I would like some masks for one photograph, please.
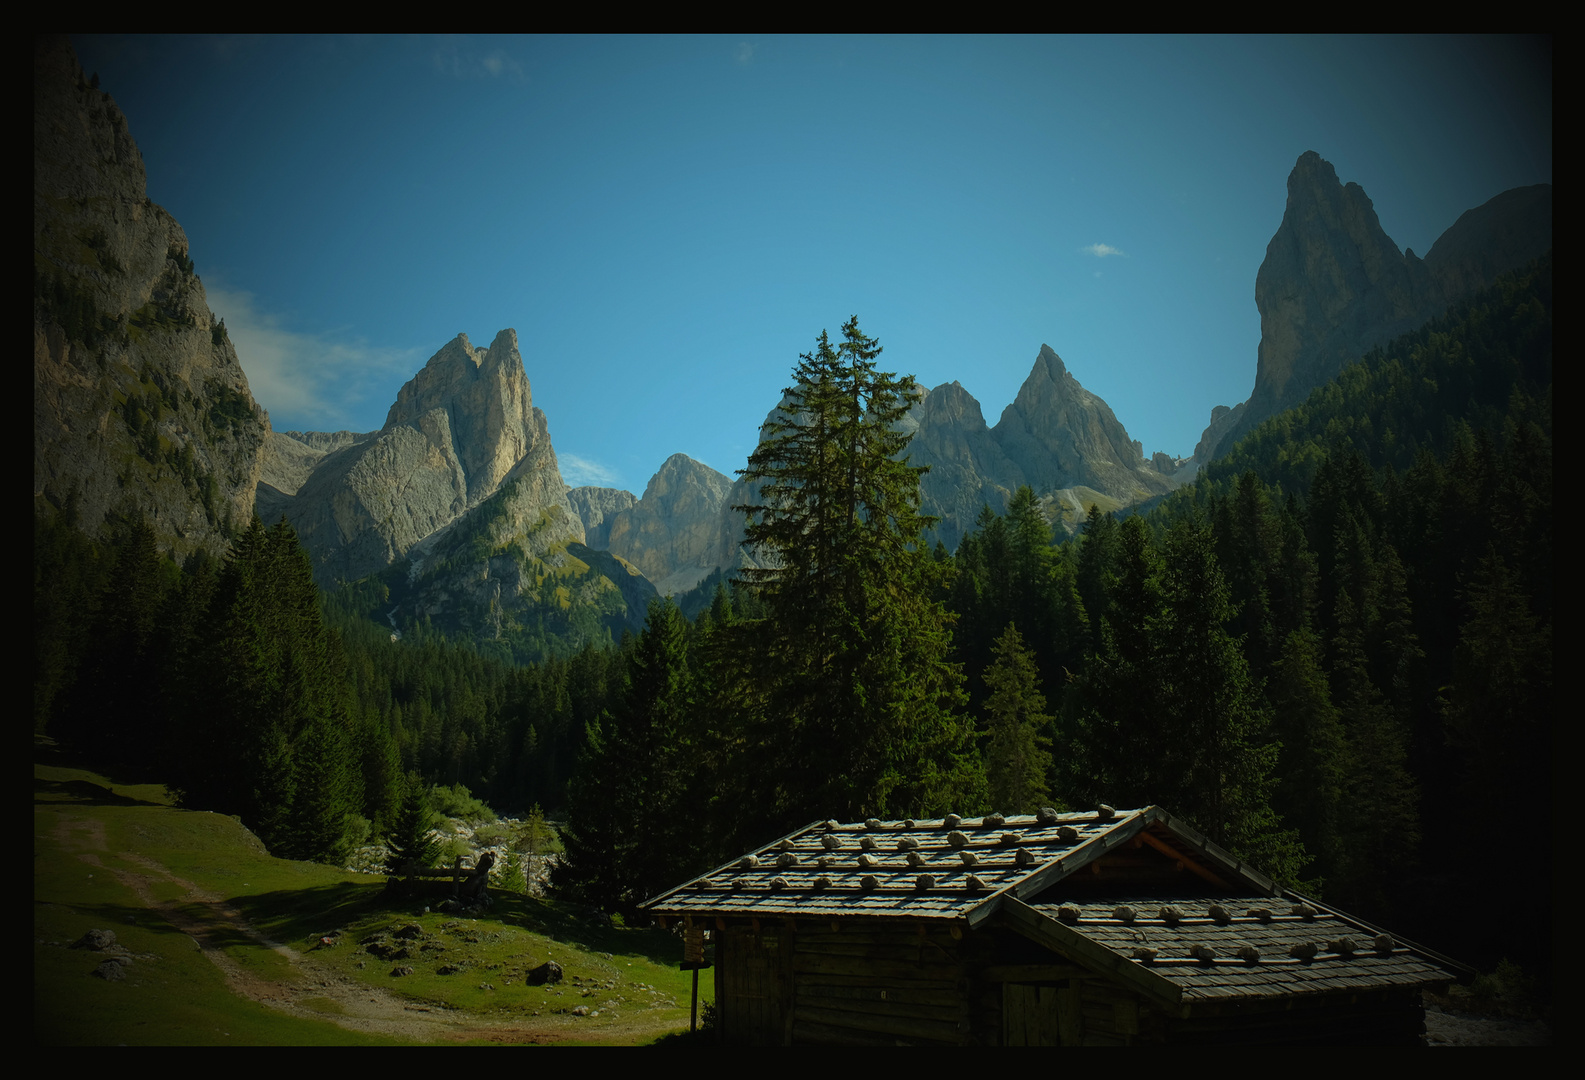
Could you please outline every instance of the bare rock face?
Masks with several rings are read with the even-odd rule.
[[[1106,403],[1082,387],[1048,345],[1043,345],[1028,379],[991,433],[1009,460],[1016,463],[1037,495],[1061,488],[1086,486],[1131,502],[1171,490],[1173,482],[1145,464],[1141,445],[1132,439]]]
[[[445,345],[400,392],[381,431],[370,436],[311,433],[281,443],[271,473],[276,485],[293,482],[311,452],[325,451],[295,489],[287,512],[311,554],[320,583],[357,580],[405,557],[416,545],[511,486],[506,525],[496,521],[495,530],[535,527],[544,513],[557,522],[558,542],[583,541],[583,525],[567,500],[543,412],[534,407],[514,330],[501,330],[488,349],[475,349],[464,333]]]
[[[440,430],[442,414],[451,432],[455,461],[468,494],[463,497],[470,507],[488,497],[544,437],[544,415],[533,407],[515,330],[502,330],[488,349],[473,349],[464,333],[443,347],[398,394],[382,432],[402,427]]]
[[[583,523],[588,546],[598,550],[608,549],[612,518],[618,513],[630,509],[638,503],[638,497],[626,490],[591,486],[584,486],[570,489],[567,494],[569,502]]]
[[[1423,262],[1410,250],[1401,253],[1382,228],[1370,200],[1357,184],[1341,185],[1333,166],[1311,150],[1299,158],[1289,178],[1286,210],[1256,278],[1256,301],[1262,324],[1255,385],[1249,400],[1231,417],[1215,414],[1195,453],[1196,465],[1204,465],[1263,420],[1300,403],[1316,388],[1336,377],[1343,367],[1374,347],[1421,326],[1454,303],[1551,249],[1552,186],[1513,189],[1466,213],[1439,238]]]
[[[920,483],[921,510],[939,519],[936,535],[952,551],[986,505],[1001,514],[1015,490],[1026,481],[1022,469],[1007,456],[984,420],[980,403],[956,381],[934,388],[910,412],[918,427],[908,451],[912,464],[930,466]]]
[[[34,38],[34,205],[35,513],[44,503],[73,513],[81,527],[93,533],[111,513],[148,519],[162,547],[182,556],[200,548],[218,555],[226,549],[230,529],[250,520],[269,426],[266,414],[254,401],[233,347],[209,308],[181,226],[147,195],[145,167],[125,117],[108,94],[90,86],[65,37]]]
[[[722,508],[732,483],[728,477],[681,453],[670,456],[648,483],[644,496],[634,506],[616,513],[609,524],[608,550],[636,565],[663,595],[684,592],[708,575],[718,564],[712,560]]]
[[[1288,200],[1282,224],[1270,242],[1256,281],[1256,303],[1261,313],[1262,337],[1258,354],[1256,384],[1240,426],[1247,430],[1249,425],[1301,402],[1310,390],[1334,378],[1344,365],[1381,341],[1421,325],[1428,309],[1435,310],[1438,291],[1421,260],[1401,252],[1381,227],[1370,199],[1357,184],[1341,185],[1333,166],[1311,151],[1300,157],[1288,180]]]
[[[1192,460],[1197,469],[1213,459],[1217,448],[1224,436],[1236,426],[1247,409],[1247,402],[1242,402],[1232,407],[1221,405],[1213,407],[1210,421],[1195,449]]]
[[[906,452],[912,465],[929,467],[920,484],[921,512],[938,519],[934,538],[953,551],[985,507],[1002,514],[1014,492],[1025,483],[1033,487],[1053,528],[1069,534],[1083,519],[1092,500],[1111,510],[1172,490],[1189,475],[1185,462],[1158,454],[1148,462],[1104,401],[1082,388],[1050,346],[1042,346],[1030,375],[994,430],[987,427],[979,402],[956,381],[928,391],[915,387],[915,402],[901,426],[912,438]],[[731,508],[757,502],[751,485],[740,478],[724,496],[697,562],[697,580],[716,567],[732,569],[755,565],[755,554],[741,547],[745,516]],[[767,425],[786,405],[785,400],[767,416]],[[612,550],[626,555],[617,545],[617,530],[612,531]]]
[[[611,640],[623,630],[641,628],[654,588],[635,566],[585,545],[586,526],[568,498],[543,412],[534,406],[514,330],[502,330],[487,349],[474,348],[465,334],[446,344],[400,392],[379,433],[291,433],[273,440],[261,499],[280,502],[300,533],[324,585],[400,568],[382,577],[391,620],[427,619],[438,629],[520,662],[533,662]],[[587,488],[581,502],[608,506],[621,500],[589,498]]]

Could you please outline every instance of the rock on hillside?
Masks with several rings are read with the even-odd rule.
[[[1171,490],[1191,473],[1176,460],[1158,454],[1149,462],[1104,401],[1082,387],[1051,348],[1043,345],[1017,398],[993,430],[986,425],[979,402],[956,381],[928,391],[915,387],[916,402],[903,423],[912,436],[907,452],[912,464],[930,467],[920,482],[921,511],[938,519],[934,538],[953,551],[986,506],[1001,514],[1018,486],[1028,483],[1040,498],[1054,529],[1070,532],[1074,501],[1089,496],[1111,508],[1130,505]],[[715,568],[733,569],[754,565],[754,554],[741,549],[745,517],[731,508],[756,502],[751,486],[741,478],[721,497],[712,529],[696,529],[699,551],[693,584]],[[786,405],[785,400],[768,414],[767,425]],[[617,545],[617,531],[612,531],[612,550],[626,555]]]
[[[126,119],[109,94],[90,87],[67,39],[43,36],[34,40],[34,203],[35,511],[70,508],[82,528],[93,533],[110,514],[148,519],[161,546],[182,556],[198,549],[223,554],[232,528],[250,520],[269,426],[266,414],[254,401],[230,339],[210,310],[181,226],[148,196],[145,166]]]
[[[567,494],[569,502],[583,523],[588,547],[603,551],[608,548],[612,517],[619,512],[629,509],[638,503],[638,497],[627,490],[590,486],[572,488]]]
[[[295,494],[330,453],[350,445],[373,438],[377,432],[358,434],[344,431],[332,433],[294,432],[273,432],[266,443],[256,498],[256,511],[264,521],[275,521],[290,511]]]
[[[260,501],[283,508],[305,542],[322,585],[380,574],[393,619],[428,618],[436,628],[523,663],[564,654],[642,626],[653,587],[632,565],[585,545],[586,525],[569,500],[542,411],[534,407],[515,333],[507,328],[486,348],[475,348],[463,333],[440,349],[399,393],[381,430],[369,434],[293,432],[273,438]],[[583,497],[584,504],[621,502]]]
[[[649,481],[643,497],[634,506],[618,512],[609,520],[608,550],[637,566],[664,595],[686,592],[718,566],[713,560],[721,512],[732,483],[728,477],[682,453],[672,455]]]
[[[1552,248],[1553,186],[1537,185],[1505,191],[1482,205],[1466,212],[1434,242],[1424,261],[1439,289],[1444,308],[1469,294],[1485,288],[1503,274],[1524,266]]]
[[[988,429],[977,400],[957,382],[942,385],[922,396],[909,415],[916,429],[908,451],[914,464],[931,467],[920,483],[922,511],[939,519],[935,535],[952,551],[986,506],[1001,514],[1016,488],[1028,484],[1048,507],[1067,506],[1076,490],[1093,490],[1113,505],[1128,505],[1169,491],[1180,482],[1176,461],[1160,454],[1148,461],[1104,400],[1084,389],[1049,345],[1042,345],[1029,375],[995,427]],[[1052,524],[1061,527],[1060,514]]]
[[[939,519],[936,534],[949,550],[955,550],[965,532],[971,530],[983,507],[988,506],[1001,513],[1012,495],[1025,481],[1023,470],[1006,455],[984,420],[979,402],[956,381],[932,389],[910,411],[918,426],[909,448],[911,463],[931,468],[921,479],[921,510]]]
[[[1132,440],[1107,403],[1083,388],[1049,346],[1043,344],[1032,370],[1013,403],[1006,408],[992,434],[1009,460],[1014,461],[1038,496],[1060,488],[1086,486],[1109,494],[1126,504],[1171,490],[1175,483],[1146,462],[1141,444]]]
[[[274,456],[280,467],[272,467],[272,481],[290,485],[298,476],[289,463],[307,464],[307,452],[325,451],[306,477],[299,480],[286,509],[311,555],[321,584],[354,580],[382,570],[406,556],[413,547],[511,486],[511,528],[533,529],[548,542],[583,542],[583,525],[568,503],[543,412],[534,407],[515,332],[506,328],[484,349],[475,349],[463,333],[443,347],[399,393],[381,430],[369,436],[311,433],[282,441]],[[540,516],[555,523],[553,541]]]
[[[1216,413],[1195,455],[1202,466],[1263,420],[1297,404],[1369,349],[1423,324],[1466,295],[1491,283],[1497,276],[1537,258],[1551,247],[1551,185],[1511,190],[1466,213],[1440,237],[1423,262],[1410,250],[1402,253],[1382,228],[1371,201],[1357,183],[1341,184],[1332,165],[1311,150],[1300,157],[1289,177],[1285,214],[1256,277],[1256,300],[1262,327],[1254,389],[1245,407],[1219,431]]]

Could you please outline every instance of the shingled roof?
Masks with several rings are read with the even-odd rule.
[[[1375,927],[1283,889],[1158,806],[1134,810],[932,819],[812,824],[652,899],[646,906],[656,916],[700,919],[941,920],[972,928],[992,920],[1112,975],[1165,1005],[1188,1005],[1190,1001],[1447,982],[1463,967],[1431,951],[1396,940]],[[1130,867],[1147,861],[1172,867],[1186,887],[1169,896],[1156,889],[1137,896],[1115,887],[1097,900],[1095,881],[1103,859],[1111,881],[1126,880]],[[1052,903],[1068,892],[1072,902]]]
[[[1052,885],[1103,856],[1138,843],[1170,847],[1173,858],[1189,859],[1207,880],[1225,886],[1236,879],[1247,889],[1273,896],[1275,883],[1216,847],[1157,806],[1136,810],[1021,815],[843,823],[832,821],[811,824],[649,901],[645,906],[657,915],[791,915],[811,917],[864,915],[963,920],[974,926],[994,912],[1004,895],[1029,901]],[[1146,831],[1157,822],[1169,826],[1165,833]]]

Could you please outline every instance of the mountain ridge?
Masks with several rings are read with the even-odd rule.
[[[147,195],[147,171],[125,116],[110,95],[89,84],[67,38],[48,35],[34,39],[34,512],[63,511],[90,535],[113,518],[146,518],[162,548],[183,557],[201,550],[218,557],[226,551],[231,531],[250,520],[270,426],[267,413],[257,404],[225,327],[210,309],[181,224]]]
[[[1297,404],[1365,352],[1442,314],[1451,304],[1543,254],[1551,247],[1552,185],[1511,189],[1464,213],[1440,235],[1423,261],[1411,249],[1401,252],[1382,227],[1371,200],[1357,183],[1342,184],[1333,165],[1313,150],[1301,154],[1289,176],[1285,213],[1257,273],[1255,298],[1262,324],[1254,387],[1249,398],[1228,415],[1215,412],[1195,452],[1196,468],[1227,452],[1234,442],[1267,418]]]

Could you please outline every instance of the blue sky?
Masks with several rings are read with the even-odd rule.
[[[1389,236],[1422,255],[1459,214],[1506,189],[1552,181],[1551,41],[1471,38],[820,38],[743,36],[543,38],[75,37],[78,57],[124,109],[149,169],[149,195],[181,221],[214,309],[226,319],[255,393],[278,429],[378,429],[400,386],[460,330],[478,346],[514,326],[567,481],[642,489],[661,461],[678,450],[729,474],[742,467],[799,354],[852,315],[885,346],[882,364],[931,386],[959,380],[995,424],[1046,342],[1150,451],[1190,454],[1214,406],[1246,399],[1253,384],[1259,324],[1254,276],[1284,212],[1286,178],[1299,154],[1314,149],[1368,193]]]

